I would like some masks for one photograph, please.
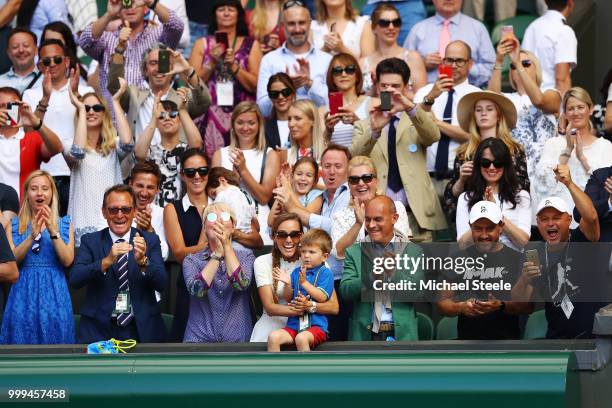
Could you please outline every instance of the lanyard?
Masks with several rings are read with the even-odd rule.
[[[324,264],[323,264],[319,266],[315,276],[315,278],[312,284],[312,285],[316,287],[318,279],[319,276],[322,268],[323,268]],[[294,290],[294,297],[297,297],[299,293],[299,289],[300,285],[299,280],[299,275],[298,277],[298,284],[297,284],[295,289]]]

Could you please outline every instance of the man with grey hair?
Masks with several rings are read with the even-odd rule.
[[[280,47],[264,56],[261,62],[257,87],[257,102],[265,117],[270,115],[272,104],[267,92],[267,84],[270,77],[279,72],[286,72],[291,78],[297,90],[297,99],[309,99],[318,106],[327,104],[328,91],[326,83],[326,74],[331,59],[331,55],[317,49],[309,42],[308,37],[310,31],[311,19],[308,9],[301,0],[289,0],[282,6],[282,22],[287,38],[285,43]]]
[[[161,100],[168,100],[174,102],[177,106],[181,106],[181,98],[186,98],[189,115],[193,118],[203,114],[211,103],[211,98],[208,90],[195,71],[188,63],[180,52],[171,50],[162,44],[157,43],[143,53],[140,69],[149,87],[141,88],[131,85],[123,95],[120,102],[127,115],[136,142],[150,122],[153,111],[156,96],[160,95]],[[112,57],[110,64],[108,78],[108,91],[113,95],[119,88],[119,77],[124,77],[125,71],[124,58],[121,53],[115,52]],[[159,73],[159,55],[161,50],[167,50],[170,54],[170,69],[168,73]],[[188,89],[178,91],[172,88],[173,79],[176,75],[180,75],[187,85]],[[133,160],[124,160],[122,164],[123,175],[127,176],[133,165]],[[155,145],[161,143],[161,137],[158,130],[155,131],[151,144]]]

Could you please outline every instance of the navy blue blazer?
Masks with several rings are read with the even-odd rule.
[[[612,242],[612,212],[609,212],[610,208],[610,195],[604,188],[605,182],[608,177],[612,177],[612,166],[601,168],[593,172],[585,188],[585,192],[591,199],[598,214],[600,225],[600,242]],[[581,217],[576,208],[574,210],[574,217],[577,222],[579,222]]]
[[[70,285],[77,289],[87,286],[87,292],[85,301],[81,308],[81,318],[76,340],[80,343],[90,343],[111,338],[111,315],[115,306],[119,283],[115,265],[109,267],[105,274],[101,270],[101,261],[110,251],[113,244],[108,227],[100,231],[83,235],[70,274]],[[145,239],[147,248],[146,255],[149,259],[149,265],[143,275],[134,257],[133,251],[128,254],[128,273],[130,297],[140,342],[165,342],[166,335],[159,305],[155,297],[155,291],[161,292],[166,288],[168,280],[161,253],[159,237],[155,234],[131,228],[130,243],[132,243],[136,231]]]

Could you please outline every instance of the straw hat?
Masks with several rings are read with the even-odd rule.
[[[469,132],[469,124],[474,112],[475,103],[483,99],[491,100],[498,105],[503,115],[510,130],[516,126],[517,116],[517,112],[515,107],[511,100],[501,94],[490,91],[479,91],[477,92],[469,93],[461,98],[458,104],[457,112],[459,124],[464,131]]]

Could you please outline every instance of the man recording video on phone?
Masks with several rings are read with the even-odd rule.
[[[401,201],[406,207],[414,241],[432,242],[434,230],[441,230],[447,227],[446,221],[426,167],[427,148],[440,139],[440,133],[431,116],[406,96],[410,73],[408,66],[405,61],[397,58],[388,58],[380,62],[376,68],[376,81],[382,104],[373,107],[368,118],[354,123],[352,151],[353,155],[363,155],[370,156],[374,162],[380,176],[379,183],[381,189],[395,201]]]
[[[496,340],[520,338],[519,314],[529,314],[533,309],[533,304],[526,302],[512,302],[510,290],[495,290],[489,291],[477,290],[471,283],[476,281],[488,284],[514,284],[519,278],[521,270],[520,253],[502,244],[499,240],[504,224],[502,213],[498,205],[489,201],[480,201],[471,208],[469,215],[470,228],[474,245],[454,255],[454,257],[475,260],[482,259],[482,267],[469,269],[459,274],[452,270],[443,277],[447,282],[466,283],[471,287],[461,293],[449,290],[441,292],[441,299],[436,304],[438,311],[444,316],[458,316],[457,330],[459,340]]]
[[[546,338],[591,338],[594,315],[599,309],[607,304],[607,282],[610,254],[603,246],[591,244],[599,240],[600,230],[598,216],[592,201],[572,180],[568,165],[559,164],[555,169],[556,179],[568,188],[580,217],[579,229],[581,234],[571,233],[570,228],[572,217],[566,202],[558,197],[544,198],[538,205],[536,212],[537,227],[546,243],[536,246],[539,256],[539,262],[524,262],[520,279],[512,290],[512,299],[519,301],[544,300],[546,317],[548,322]],[[584,240],[590,244],[578,244]],[[585,238],[580,240],[579,234]]]

